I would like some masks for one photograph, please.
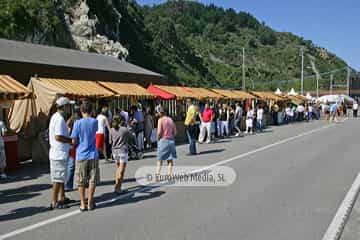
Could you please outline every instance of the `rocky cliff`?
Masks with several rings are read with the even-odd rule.
[[[99,34],[97,31],[97,25],[99,24],[98,17],[95,15],[90,16],[90,9],[88,4],[86,0],[81,0],[76,3],[64,13],[65,22],[69,29],[72,37],[76,45],[80,50],[85,51],[95,52],[111,56],[122,59],[125,59],[128,55],[127,49],[122,46],[120,42],[112,40],[110,40],[107,36]],[[108,1],[108,3],[118,18],[117,22],[120,23],[121,19],[121,14],[112,5],[112,1]]]

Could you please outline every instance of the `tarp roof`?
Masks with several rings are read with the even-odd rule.
[[[130,96],[139,97],[150,98],[154,97],[154,95],[141,86],[135,83],[127,83],[113,82],[109,82],[99,81],[98,83],[102,86],[114,92],[118,96]]]
[[[32,94],[30,90],[26,87],[21,84],[11,77],[7,75],[0,75],[0,99],[7,100],[22,99],[27,98],[32,96]]]
[[[93,81],[73,80],[59,79],[41,78],[37,78],[37,80],[41,81],[43,84],[53,86],[59,89],[61,89],[63,94],[72,96],[85,97],[109,97],[114,95],[114,93],[98,84],[97,82]]]
[[[309,100],[304,96],[298,95],[294,96],[288,95],[290,96],[284,96],[292,100],[307,101]]]
[[[205,88],[201,88],[185,87],[196,95],[198,99],[206,99],[204,98],[219,99],[224,97],[222,95],[212,91]]]
[[[236,95],[242,99],[254,99],[257,98],[253,95],[244,91],[236,90],[232,90]]]
[[[212,89],[212,91],[213,91],[224,96],[225,98],[237,100],[235,99],[250,99],[255,98],[254,96],[246,92],[238,90],[232,90],[216,89]]]
[[[176,98],[176,96],[161,89],[153,85],[150,85],[147,89],[148,91],[156,96],[162,98],[160,99],[168,100]]]
[[[162,78],[164,78],[164,76],[146,69],[118,59],[114,57],[108,56],[102,54],[92,53],[76,50],[41,45],[4,39],[0,39],[0,59],[2,60],[20,62],[40,64],[56,66],[60,66],[72,68],[91,69],[103,71],[117,72],[141,75]]]
[[[261,99],[267,100],[282,101],[286,101],[287,99],[283,97],[277,95],[271,92],[261,92],[253,91],[250,93],[256,96]]]
[[[170,86],[158,85],[154,85],[158,88],[164,91],[174,95],[177,96],[175,97],[180,99],[187,98],[196,98],[194,99],[200,98],[196,95],[198,94],[193,93],[191,90],[186,87],[176,86]]]

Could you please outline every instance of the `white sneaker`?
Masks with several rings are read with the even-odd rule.
[[[235,134],[236,138],[237,137],[241,135],[238,133]]]
[[[4,173],[0,175],[0,178],[3,179],[7,179],[7,175]]]

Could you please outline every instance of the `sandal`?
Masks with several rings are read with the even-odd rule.
[[[59,202],[54,206],[58,209],[66,209],[70,207],[68,206],[63,202]]]
[[[88,210],[87,207],[83,208],[80,207],[79,210],[80,208],[80,212],[84,212]]]
[[[56,204],[51,203],[48,209],[50,210],[50,211],[55,209],[56,208]]]
[[[70,199],[66,197],[64,199],[64,204],[71,204],[77,202],[74,200]]]
[[[91,211],[95,210],[97,206],[96,205],[95,203],[91,203],[93,204],[89,207],[88,208],[89,211]]]

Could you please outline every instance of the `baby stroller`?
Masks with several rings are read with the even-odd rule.
[[[139,160],[143,159],[143,152],[138,149],[136,142],[136,135],[134,131],[133,127],[129,127],[130,137],[129,135],[128,144],[128,150],[129,160]]]

